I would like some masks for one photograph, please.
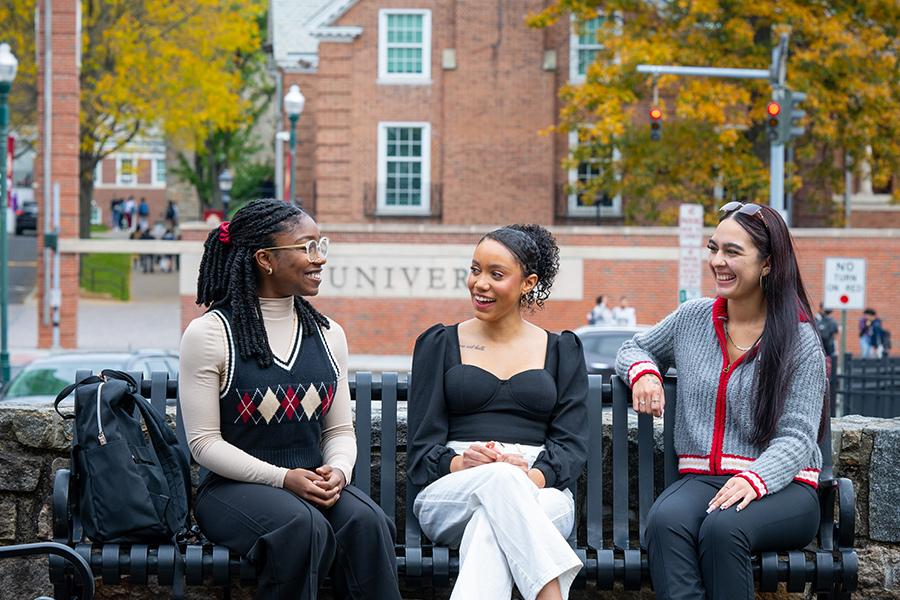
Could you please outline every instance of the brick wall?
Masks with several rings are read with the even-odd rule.
[[[559,227],[554,229],[564,256],[583,255],[582,271],[583,291],[580,300],[549,300],[544,310],[534,313],[529,319],[550,330],[573,329],[585,323],[585,317],[598,294],[609,295],[611,305],[625,294],[636,309],[639,324],[653,324],[677,307],[678,277],[677,230],[669,228],[611,228]],[[348,335],[351,352],[358,354],[410,354],[417,334],[435,322],[452,323],[472,317],[471,307],[464,293],[460,298],[370,298],[334,297],[323,283],[322,294],[313,301],[318,308],[342,324]],[[823,297],[824,258],[831,256],[867,258],[867,305],[877,308],[888,330],[900,330],[900,307],[894,302],[900,278],[900,233],[896,230],[794,230],[801,271],[814,310]],[[323,229],[335,242],[335,255],[346,245],[383,243],[409,245],[436,244],[464,244],[473,246],[489,227],[427,227],[377,226],[373,228],[323,225]],[[859,353],[856,325],[862,311],[848,311],[848,350]],[[200,313],[193,304],[194,296],[190,293],[182,296],[182,326]],[[713,291],[713,283],[707,269],[703,270],[703,293],[709,296]],[[185,239],[205,239],[205,231],[185,231]],[[618,258],[612,259],[590,257],[603,252]],[[399,267],[404,265],[396,258],[384,258]],[[640,258],[649,253],[654,259]]]
[[[443,223],[491,223],[509,220],[552,222],[554,188],[566,178],[559,161],[568,148],[563,136],[545,136],[539,131],[555,123],[558,110],[557,88],[568,78],[568,30],[565,22],[545,31],[530,29],[523,23],[527,14],[541,10],[545,3],[537,0],[523,0],[513,3],[500,2],[488,9],[481,0],[417,3],[415,7],[432,9],[431,84],[419,85],[387,85],[378,82],[378,11],[383,8],[411,8],[404,0],[359,2],[335,23],[362,27],[363,33],[351,43],[320,43],[318,74],[285,74],[285,89],[298,82],[308,102],[298,125],[298,194],[307,194],[310,180],[316,181],[316,214],[324,221],[334,223],[364,222],[374,220],[364,215],[364,195],[376,184],[378,123],[382,121],[423,121],[431,124],[431,182],[442,187]],[[442,69],[442,50],[455,49],[458,64],[455,69]],[[545,50],[557,50],[557,70],[542,70]],[[408,222],[411,218],[381,217],[377,221]],[[419,217],[413,221],[433,222],[437,219]]]
[[[39,132],[38,139],[38,153],[35,159],[35,196],[42,207],[45,189],[55,183],[60,184],[60,237],[78,237],[79,221],[79,132],[80,86],[76,61],[76,11],[80,9],[80,3],[75,0],[58,0],[53,3],[52,26],[53,94],[51,180],[47,180],[43,168],[44,113],[43,83],[46,66],[44,62],[44,4],[40,4],[40,26],[36,42],[38,55],[37,98]],[[65,254],[60,257],[60,286],[62,293],[60,317],[60,343],[63,348],[75,348],[77,344],[77,326],[79,259],[77,255]],[[49,348],[52,343],[52,325],[44,325],[43,317],[44,287],[39,284],[36,304],[38,313],[38,347]],[[42,253],[38,253],[37,273],[42,273],[45,268]],[[38,248],[43,247],[43,234],[39,226]]]

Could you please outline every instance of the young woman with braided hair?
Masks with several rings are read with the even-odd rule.
[[[652,583],[658,599],[752,600],[755,596],[751,554],[806,546],[818,530],[820,512],[816,489],[822,457],[816,441],[822,437],[827,412],[825,356],[805,290],[787,225],[778,212],[766,206],[734,202],[722,206],[720,222],[708,243],[708,265],[715,281],[716,297],[687,301],[660,323],[623,344],[617,356],[617,373],[632,387],[633,407],[636,412],[660,416],[665,408],[660,376],[673,366],[678,370],[678,398],[674,418],[674,437],[681,478],[661,493],[647,514],[646,539]]]
[[[396,579],[393,526],[375,502],[349,483],[356,456],[347,373],[347,343],[342,327],[316,311],[304,297],[317,295],[329,245],[312,218],[294,205],[272,199],[252,201],[208,235],[200,268],[197,302],[210,310],[190,323],[182,338],[179,381],[181,408],[191,452],[203,469],[194,509],[200,528],[210,540],[247,556],[258,569],[258,599],[315,599],[320,581],[330,572],[336,598],[391,600],[400,598]]]
[[[511,598],[513,583],[526,600],[557,600],[568,597],[568,590],[583,565],[566,540],[574,526],[574,502],[569,488],[581,473],[587,450],[587,376],[580,342],[572,332],[550,333],[528,322],[523,314],[534,307],[543,308],[558,269],[558,247],[549,232],[537,225],[512,225],[490,232],[476,245],[468,279],[474,318],[452,326],[435,325],[419,336],[414,351],[409,407],[408,475],[413,485],[422,486],[413,506],[424,532],[436,543],[460,547],[460,571],[451,596],[453,600],[499,600]]]

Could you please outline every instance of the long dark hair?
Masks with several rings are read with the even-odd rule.
[[[549,298],[550,292],[559,267],[559,249],[552,234],[542,226],[534,224],[516,224],[506,226],[485,234],[479,242],[488,239],[496,241],[506,247],[518,261],[525,277],[534,274],[538,276],[538,282],[529,292],[520,298],[520,307],[532,309],[537,308],[542,309],[545,301]]]
[[[791,236],[786,224],[778,212],[767,206],[761,206],[757,213],[749,215],[735,211],[725,214],[719,222],[732,218],[748,233],[757,249],[761,262],[770,259],[770,271],[761,281],[767,309],[763,337],[755,352],[748,359],[759,358],[756,400],[754,408],[755,427],[750,440],[764,447],[774,437],[794,373],[790,353],[794,351],[800,334],[797,321],[814,322],[814,317],[800,272]],[[823,411],[819,429],[819,440],[823,437],[829,408],[827,383],[823,400]]]
[[[310,216],[293,204],[273,199],[259,199],[249,203],[236,212],[231,222],[212,229],[205,242],[198,280],[197,304],[212,308],[227,306],[231,313],[231,325],[239,354],[243,359],[255,358],[262,368],[272,365],[273,358],[264,327],[257,289],[255,253],[259,250],[274,245],[272,237]],[[304,337],[312,334],[316,327],[329,328],[329,321],[304,298],[294,296],[294,306],[299,316]]]

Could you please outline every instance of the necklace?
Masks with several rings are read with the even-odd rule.
[[[725,334],[727,338],[731,343],[734,347],[742,352],[746,352],[753,348],[759,340],[761,336],[756,339],[751,345],[747,347],[743,347],[737,344],[729,334],[727,326],[727,322],[723,323]]]

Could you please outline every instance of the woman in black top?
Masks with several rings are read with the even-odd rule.
[[[569,488],[578,477],[585,461],[588,431],[586,413],[587,378],[581,345],[574,333],[551,334],[523,319],[523,310],[543,307],[558,269],[558,247],[549,232],[537,225],[512,225],[487,233],[475,248],[468,282],[475,318],[452,326],[434,325],[418,338],[414,352],[409,409],[409,479],[415,486],[424,486],[413,506],[424,532],[437,543],[460,547],[460,572],[450,599],[510,599],[514,582],[525,599],[564,599],[582,564],[566,541],[574,526],[574,502]]]

